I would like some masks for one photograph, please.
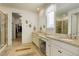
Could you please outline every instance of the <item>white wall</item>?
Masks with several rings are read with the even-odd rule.
[[[22,38],[23,40],[22,41],[23,43],[29,43],[29,42],[32,42],[32,36],[31,35],[33,31],[33,28],[35,26],[37,29],[38,25],[37,24],[38,21],[37,20],[38,20],[38,17],[37,14],[34,13],[31,13],[31,12],[27,12],[23,14],[23,18],[22,18],[22,27],[24,28],[22,29]],[[29,24],[32,24],[32,27],[31,28],[29,28]],[[28,21],[29,24],[26,24],[26,20]]]
[[[41,26],[42,28],[43,33],[44,32],[51,32],[50,30],[50,29],[47,28],[47,23],[48,25],[47,20],[47,14],[53,11],[55,12],[55,5],[52,4],[48,7],[42,8],[39,13],[39,30]],[[52,28],[53,31],[52,32],[56,32],[55,31],[55,24],[56,20],[54,23],[54,31]],[[55,15],[54,17],[53,21],[55,19]],[[45,28],[43,28],[44,24],[45,26]]]
[[[39,30],[41,26],[42,28],[43,33],[44,32],[46,31],[47,23],[47,18],[45,12],[47,10],[43,9],[39,12]],[[45,28],[43,28],[44,24],[45,26]]]
[[[33,26],[39,27],[37,26],[37,22],[38,18],[37,13],[36,13],[29,11],[20,10],[11,8],[7,8],[7,7],[0,6],[0,10],[5,13],[8,14],[8,45],[12,45],[12,12],[20,13],[23,17],[22,18],[22,43],[27,43],[32,42],[31,35],[33,30]],[[27,20],[29,21],[27,22],[32,24],[32,28],[29,28],[27,23],[27,26],[25,21]]]

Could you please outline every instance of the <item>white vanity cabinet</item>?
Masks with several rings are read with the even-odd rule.
[[[59,48],[55,46],[51,46],[51,56],[60,56],[61,54],[61,52],[59,52]]]
[[[51,41],[50,39],[51,45],[51,56],[78,56],[79,54],[79,47],[69,44],[64,42],[58,41],[54,39],[52,39]]]
[[[72,41],[69,42],[71,43],[63,41],[58,38],[56,40],[55,36],[54,38],[48,37],[46,37],[42,35],[32,34],[33,41],[36,45],[36,46],[40,48],[40,44],[41,46],[40,41],[41,40],[42,40],[47,43],[46,44],[45,47],[46,45],[45,49],[46,47],[45,51],[47,56],[79,56],[79,46],[77,46],[73,44],[71,44]]]
[[[32,40],[34,44],[38,47],[39,47],[39,36],[36,34],[32,34]]]
[[[51,46],[51,56],[72,56],[73,54],[68,51],[66,51],[66,50],[54,45],[55,46]]]

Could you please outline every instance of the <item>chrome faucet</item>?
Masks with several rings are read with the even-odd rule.
[[[77,39],[77,35],[76,37],[75,33],[71,34],[69,36],[70,39]]]

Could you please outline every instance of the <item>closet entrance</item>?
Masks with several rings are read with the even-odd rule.
[[[21,18],[22,16],[18,13],[14,13],[13,11],[12,16],[12,41],[13,45],[20,45],[22,42],[22,27]]]

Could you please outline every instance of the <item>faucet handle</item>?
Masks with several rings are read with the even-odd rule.
[[[68,38],[71,39],[72,39],[72,34],[68,34]]]

